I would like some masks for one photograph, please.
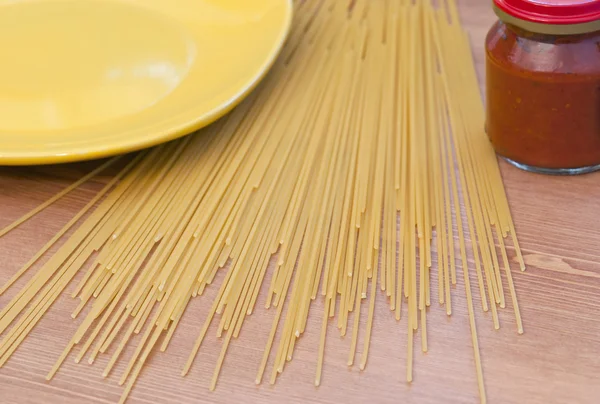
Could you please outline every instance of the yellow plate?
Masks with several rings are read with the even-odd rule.
[[[292,10],[291,0],[0,0],[0,165],[43,164],[97,158],[147,147],[185,135],[216,120],[234,107],[266,73],[282,46],[290,27]]]

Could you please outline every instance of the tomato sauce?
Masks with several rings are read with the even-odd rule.
[[[498,154],[521,165],[525,165],[532,169],[552,170],[579,169],[585,172],[600,168],[600,32],[572,35],[558,35],[538,34],[498,21],[491,29],[486,40],[486,98],[487,106],[486,131]]]

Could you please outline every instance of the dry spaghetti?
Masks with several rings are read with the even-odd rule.
[[[85,272],[72,295],[81,299],[72,316],[76,318],[87,305],[91,308],[47,377],[52,378],[68,355],[77,348],[76,361],[111,354],[103,375],[108,376],[135,333],[143,335],[119,382],[126,385],[121,401],[127,398],[149,354],[155,349],[166,350],[190,300],[202,295],[220,270],[226,273],[182,373],[188,373],[212,323],[218,322],[218,336],[225,338],[210,387],[215,388],[231,340],[238,337],[245,320],[254,311],[268,271],[272,273],[265,304],[276,312],[255,382],[263,381],[270,357],[275,361],[267,380],[273,384],[293,355],[296,341],[304,333],[313,300],[323,299],[322,327],[316,362],[316,386],[321,383],[327,327],[333,317],[342,335],[352,331],[348,365],[367,366],[377,290],[384,292],[397,321],[405,312],[408,341],[407,381],[413,380],[413,352],[415,343],[427,352],[427,314],[435,295],[449,316],[452,312],[452,290],[462,269],[480,398],[486,400],[469,273],[474,270],[483,311],[491,311],[495,329],[500,327],[496,309],[505,307],[507,286],[520,334],[523,330],[505,240],[509,236],[523,271],[524,265],[494,152],[483,133],[483,111],[466,33],[462,30],[454,1],[436,8],[428,1],[361,1],[310,0],[297,3],[293,32],[272,72],[249,98],[224,119],[192,136],[154,148],[131,159],[115,178],[10,280],[3,291],[22,275],[99,201],[99,206],[0,312],[0,365],[6,361],[78,273]],[[110,165],[110,161],[4,229],[1,236]],[[367,318],[361,357],[356,359],[361,315]],[[468,266],[468,253],[473,255],[474,267]],[[420,328],[420,344],[413,339]],[[438,289],[430,290],[435,276]]]

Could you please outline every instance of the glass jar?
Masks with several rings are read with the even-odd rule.
[[[519,168],[548,174],[579,174],[600,170],[600,0],[494,0],[494,9],[500,20],[489,31],[486,41],[486,131],[497,153]]]

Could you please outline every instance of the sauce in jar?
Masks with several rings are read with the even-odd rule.
[[[487,106],[486,131],[497,153],[518,167],[539,172],[559,174],[580,174],[600,169],[600,0],[494,0],[496,12],[500,19],[489,31],[486,41],[486,78]]]

